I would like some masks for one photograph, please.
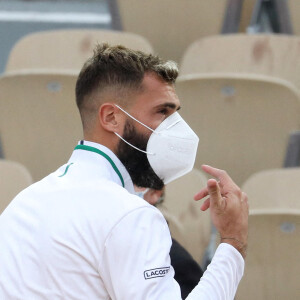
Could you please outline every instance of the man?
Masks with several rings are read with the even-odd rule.
[[[104,44],[96,48],[94,56],[86,62],[79,75],[76,86],[76,99],[83,125],[84,139],[75,149],[68,163],[39,182],[22,191],[0,216],[0,299],[83,299],[154,300],[163,299],[172,300],[181,299],[179,286],[173,278],[174,272],[170,264],[169,252],[171,245],[171,239],[166,221],[158,210],[135,195],[133,184],[160,190],[165,184],[190,170],[193,166],[198,139],[176,111],[181,107],[174,89],[174,83],[179,71],[174,63],[163,61],[157,57],[120,46],[114,47]],[[208,196],[202,206],[203,211],[210,207],[211,217],[221,236],[221,243],[212,262],[199,283],[187,299],[233,299],[238,284],[243,274],[245,252],[247,241],[248,211],[247,196],[241,192],[225,172],[208,166],[203,166],[203,170],[219,180],[208,180],[208,185],[195,196],[196,201]]]

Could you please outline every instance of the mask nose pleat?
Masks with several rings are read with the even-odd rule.
[[[172,124],[170,125],[166,128],[167,130],[172,127],[174,126],[182,120],[178,120],[176,121]]]

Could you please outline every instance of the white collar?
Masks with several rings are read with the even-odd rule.
[[[107,166],[113,169],[116,176],[114,176],[113,181],[121,185],[131,193],[134,193],[134,188],[133,183],[130,176],[128,172],[124,166],[115,154],[108,148],[102,145],[97,143],[83,140],[79,142],[74,151],[71,157],[70,161],[73,160],[78,152],[79,151],[82,157],[83,152],[90,157],[90,153],[98,154],[98,158],[103,158],[103,160],[107,162]]]

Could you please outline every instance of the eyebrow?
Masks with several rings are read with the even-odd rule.
[[[176,109],[176,111],[180,110],[181,108],[181,107],[180,105],[177,109],[177,107],[174,103],[170,102],[166,102],[168,103],[164,103],[157,106],[156,108],[162,108],[167,107],[172,109]]]

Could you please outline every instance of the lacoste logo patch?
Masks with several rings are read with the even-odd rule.
[[[163,267],[161,268],[157,268],[144,271],[144,278],[147,279],[145,280],[159,277],[163,277],[169,272],[170,268],[171,267]]]

